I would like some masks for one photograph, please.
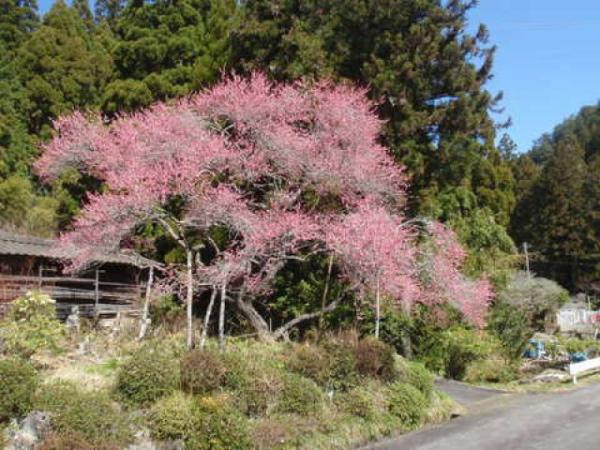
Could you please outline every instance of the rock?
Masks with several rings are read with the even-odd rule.
[[[571,376],[567,373],[563,371],[554,369],[548,369],[536,376],[531,379],[532,382],[548,383],[555,382],[562,382],[570,380]]]
[[[73,331],[80,332],[80,317],[79,306],[75,305],[72,306],[70,315],[67,318],[65,322],[65,326],[68,330]]]
[[[9,442],[7,450],[30,450],[34,449],[35,445],[50,429],[51,418],[46,412],[33,411],[18,424],[14,423],[7,432]]]

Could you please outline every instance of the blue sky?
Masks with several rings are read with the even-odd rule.
[[[500,119],[510,116],[514,124],[508,131],[523,152],[528,150],[534,140],[567,117],[577,112],[582,106],[596,103],[600,98],[600,0],[480,0],[479,6],[472,12],[470,22],[474,29],[481,21],[489,27],[492,43],[498,46],[494,71],[495,77],[488,86],[492,92],[503,91],[505,95],[502,105],[506,112]],[[54,0],[39,0],[41,12],[46,11]]]

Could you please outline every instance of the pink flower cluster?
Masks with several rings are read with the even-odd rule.
[[[254,295],[267,293],[274,276],[288,258],[306,249],[333,252],[340,267],[365,296],[375,289],[407,307],[425,297],[454,302],[476,323],[482,322],[491,291],[487,283],[467,281],[459,272],[465,254],[449,230],[438,224],[431,228],[435,248],[426,289],[421,278],[421,260],[415,232],[401,213],[406,187],[406,175],[378,142],[382,125],[363,89],[330,83],[273,85],[262,73],[246,79],[234,76],[210,89],[173,104],[158,104],[144,111],[119,117],[107,124],[99,117],[76,113],[55,121],[56,137],[44,147],[36,169],[47,181],[60,175],[65,168],[73,167],[102,181],[106,187],[100,194],[90,195],[72,229],[61,237],[65,245],[82,248],[76,266],[92,258],[95,251],[117,249],[135,232],[135,227],[148,221],[170,220],[184,231],[207,234],[213,226],[225,226],[233,237],[226,247],[216,249],[216,256],[209,266],[196,267],[196,276],[221,284],[226,279]],[[169,216],[164,205],[176,197],[185,207],[178,217]],[[308,193],[315,199],[335,199],[328,207],[307,200]]]

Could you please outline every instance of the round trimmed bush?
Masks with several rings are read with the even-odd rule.
[[[148,417],[153,437],[159,440],[183,440],[187,448],[198,450],[244,450],[252,448],[249,437],[249,429],[247,421],[240,412],[231,407],[227,398],[219,397],[209,397],[197,398],[183,393],[177,392],[158,401],[152,408]]]
[[[355,346],[356,360],[356,368],[359,374],[365,377],[375,378],[385,381],[393,381],[397,376],[397,372],[395,368],[395,350],[389,345],[371,336],[368,336],[358,341]]]
[[[203,397],[198,400],[194,408],[194,415],[199,424],[197,432],[189,443],[189,447],[200,450],[248,450],[253,448],[249,435],[249,427],[247,419],[238,411],[232,407],[227,398],[219,397]]]
[[[405,428],[412,429],[420,425],[426,412],[428,402],[424,395],[415,387],[407,383],[397,382],[389,385],[388,408],[389,412],[400,419]]]
[[[315,345],[296,345],[292,348],[289,356],[285,362],[285,366],[288,371],[296,373],[307,378],[311,379],[321,386],[326,386],[329,380],[330,364],[329,355],[321,348]]]
[[[223,386],[226,380],[227,368],[221,356],[217,353],[211,350],[194,350],[187,353],[181,360],[181,384],[184,391],[191,394],[200,395],[209,393]]]
[[[340,395],[336,402],[339,408],[344,412],[351,415],[369,419],[374,416],[376,408],[372,393],[362,387],[358,387]]]
[[[249,367],[246,375],[242,378],[238,379],[235,385],[230,385],[234,402],[239,409],[250,417],[258,417],[266,415],[277,406],[283,387],[283,383],[280,373],[272,368],[259,365],[256,367]]]
[[[79,440],[87,442],[94,448],[120,448],[130,441],[131,435],[127,418],[110,398],[107,393],[97,391],[91,392],[81,391],[72,383],[64,381],[56,381],[41,386],[35,396],[33,405],[34,409],[47,412],[51,415],[53,431],[60,436],[76,436]]]
[[[176,392],[171,395],[158,400],[152,407],[148,416],[148,420],[153,437],[159,440],[188,440],[196,431],[198,425],[197,419],[194,415],[195,402],[193,398],[181,392]]]
[[[320,389],[312,380],[294,374],[290,374],[284,378],[283,388],[277,409],[279,412],[288,413],[294,413],[306,416],[320,413],[323,406],[323,395]]]
[[[428,400],[430,398],[433,390],[434,382],[434,376],[426,369],[424,365],[418,362],[411,361],[407,363],[407,382],[418,389]]]
[[[19,418],[24,416],[31,410],[32,404],[32,396],[37,386],[38,378],[36,371],[30,363],[24,360],[17,358],[9,358],[5,359],[0,359],[0,422],[6,421],[11,418]]]
[[[329,362],[328,382],[327,387],[337,390],[344,391],[348,390],[356,386],[359,381],[356,365],[356,357],[354,347],[354,343],[343,339],[333,339],[324,343],[323,347],[327,353]]]
[[[118,369],[115,389],[118,397],[124,403],[131,406],[147,407],[160,398],[170,394],[180,386],[179,360],[172,350],[160,345],[148,343],[133,353]]]

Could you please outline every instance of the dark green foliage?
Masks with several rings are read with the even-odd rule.
[[[506,355],[510,358],[517,359],[521,357],[529,340],[533,334],[533,330],[530,326],[527,318],[520,308],[507,302],[499,301],[492,307],[488,322],[488,330],[496,336],[502,344]]]
[[[329,362],[327,387],[336,390],[347,390],[355,386],[359,381],[359,379],[356,365],[357,363],[354,345],[355,341],[353,336],[342,336],[326,340],[322,345],[328,356]]]
[[[482,26],[473,36],[466,32],[466,18],[475,2],[455,1],[447,3],[412,0],[388,0],[381,2],[358,0],[346,1],[336,0],[297,2],[282,2],[271,0],[252,0],[245,2],[245,16],[232,36],[233,63],[236,68],[247,71],[260,68],[279,80],[294,80],[301,77],[347,79],[369,87],[373,97],[381,100],[380,113],[387,122],[385,140],[399,160],[407,164],[413,176],[411,189],[418,204],[414,208],[428,214],[438,209],[438,195],[453,196],[457,186],[463,186],[474,195],[479,207],[489,207],[500,223],[505,224],[512,204],[512,176],[509,167],[494,148],[494,125],[488,112],[497,100],[483,87],[491,75],[494,48],[487,45],[487,30]],[[472,61],[482,61],[478,67]]]
[[[118,369],[115,390],[117,395],[122,402],[131,406],[147,406],[164,396],[168,395],[180,386],[179,359],[172,349],[153,343],[147,343],[132,354]]]
[[[118,21],[113,20],[117,42],[113,54],[118,77],[107,88],[103,98],[103,110],[111,114],[122,110],[131,111],[155,101],[178,97],[198,89],[215,80],[221,70],[225,69],[229,61],[228,34],[236,19],[236,2],[232,0],[186,0],[175,3],[162,0],[153,2],[130,2],[122,12]],[[116,3],[105,1],[98,6],[102,8],[102,13],[109,21],[119,8]]]
[[[312,380],[293,374],[288,374],[283,381],[283,387],[280,400],[277,408],[279,412],[286,413],[294,413],[302,415],[313,415],[317,414],[322,410],[323,404],[323,395],[320,389]]]
[[[398,417],[402,422],[403,426],[407,429],[413,429],[417,427],[422,423],[428,404],[426,397],[416,388],[408,383],[397,382],[389,386],[388,407],[390,413]]]
[[[116,22],[120,15],[124,7],[125,1],[123,0],[94,0],[94,13],[96,21],[100,22],[105,21],[113,28]]]
[[[27,38],[28,34],[35,30],[39,23],[39,19],[37,13],[37,2],[34,0],[0,0],[0,47],[5,47],[9,51],[14,50],[21,42]]]
[[[598,275],[598,253],[600,249],[600,224],[598,220],[600,208],[600,170],[600,107],[596,105],[582,108],[578,113],[557,126],[552,132],[544,135],[538,140],[530,152],[513,163],[518,189],[518,203],[511,220],[511,234],[519,244],[528,241],[532,250],[543,256],[534,262],[534,270],[541,275],[552,278],[573,290],[590,291]]]
[[[358,340],[355,345],[356,363],[356,369],[359,374],[365,377],[379,379],[383,381],[391,381],[395,379],[397,375],[395,367],[395,352],[391,346],[371,336]]]
[[[94,40],[76,10],[66,5],[62,0],[58,0],[44,18],[43,24],[19,47],[17,60],[23,82],[27,91],[30,104],[28,110],[28,122],[30,130],[35,133],[47,133],[47,128],[51,120],[61,114],[67,113],[75,109],[93,108],[99,104],[100,95],[112,71],[111,57],[103,47]]]
[[[97,448],[104,448],[103,445],[121,446],[131,440],[131,432],[125,415],[119,410],[106,393],[96,391],[92,392],[83,391],[70,382],[58,381],[41,386],[35,396],[34,409],[51,413],[53,430],[59,435],[76,436]]]
[[[0,359],[0,423],[7,421],[12,418],[20,418],[27,414],[31,409],[32,405],[32,397],[38,383],[38,377],[36,372],[30,363],[24,360],[16,358],[8,358],[4,359]]]
[[[589,218],[584,191],[588,168],[586,163],[584,150],[574,137],[566,137],[558,143],[549,158],[536,182],[520,201],[514,215],[512,227],[514,235],[519,242],[528,242],[533,249],[551,257],[566,255],[580,255],[593,250],[597,244]]]

